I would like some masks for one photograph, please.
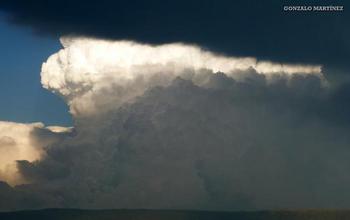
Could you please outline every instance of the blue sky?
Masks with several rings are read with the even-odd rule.
[[[0,57],[0,85],[1,89],[0,98],[1,102],[0,113],[0,120],[4,121],[27,122],[43,122],[47,125],[71,125],[71,119],[66,105],[61,98],[42,88],[40,81],[40,74],[41,64],[52,54],[59,50],[61,47],[59,40],[52,37],[46,37],[40,36],[34,33],[29,29],[19,27],[6,23],[4,16],[0,16],[0,46],[1,50]]]

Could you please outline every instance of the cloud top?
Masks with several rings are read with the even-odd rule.
[[[177,76],[196,75],[204,70],[214,73],[223,72],[235,79],[245,77],[242,72],[253,71],[268,76],[279,74],[287,76],[294,74],[313,74],[321,76],[321,66],[309,65],[292,65],[276,63],[265,61],[258,61],[254,58],[247,58],[229,57],[213,53],[196,46],[177,43],[154,46],[128,41],[111,41],[88,38],[79,38],[65,37],[60,39],[64,48],[57,53],[52,55],[42,66],[41,80],[44,87],[63,96],[71,107],[71,112],[75,115],[96,113],[97,104],[94,100],[100,91],[118,87],[120,91],[117,99],[112,99],[116,106],[141,94],[148,88],[157,85],[166,85]]]

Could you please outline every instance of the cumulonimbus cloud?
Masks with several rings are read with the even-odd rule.
[[[39,208],[48,207],[101,208],[205,209],[221,210],[324,207],[333,208],[347,207],[350,203],[350,180],[346,174],[350,152],[347,146],[349,142],[350,119],[346,113],[350,108],[345,104],[343,94],[350,90],[327,87],[320,66],[304,65],[287,65],[248,58],[236,58],[219,55],[192,45],[176,44],[155,46],[123,41],[109,41],[85,38],[62,38],[63,49],[50,57],[42,66],[42,83],[45,88],[64,97],[73,115],[75,129],[67,133],[75,136],[60,135],[60,139],[43,148],[43,156],[34,161],[29,159],[16,162],[18,171],[29,183],[11,189],[1,186],[15,201],[2,209]],[[37,140],[49,136],[45,128],[36,133]],[[66,131],[62,128],[47,127],[52,131]]]

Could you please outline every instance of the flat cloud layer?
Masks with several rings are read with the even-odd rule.
[[[66,38],[62,41],[65,48],[53,55],[42,65],[42,82],[44,87],[65,98],[74,118],[75,128],[44,148],[44,156],[37,161],[23,160],[17,163],[18,172],[30,183],[11,188],[3,182],[0,186],[0,210],[52,207],[99,208],[205,209],[226,210],[290,208],[344,208],[350,205],[350,179],[347,174],[350,152],[349,143],[350,118],[347,114],[350,108],[345,99],[350,91],[348,86],[337,88],[328,85],[320,66],[290,65],[260,61],[253,58],[237,58],[218,55],[191,45],[175,44],[156,46],[138,44],[134,42],[97,40],[86,38]],[[39,139],[47,136],[42,133],[37,133]],[[52,131],[62,130],[51,126]]]

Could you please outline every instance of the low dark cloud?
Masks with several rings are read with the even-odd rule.
[[[341,69],[342,74],[349,66],[347,60],[350,50],[350,33],[348,28],[350,19],[348,11],[349,2],[343,1],[257,1],[253,0],[245,1],[232,1],[228,0],[212,1],[183,1],[158,0],[144,1],[112,1],[108,0],[90,1],[51,1],[39,0],[33,1],[13,0],[0,2],[0,9],[7,13],[10,21],[22,25],[32,27],[36,32],[59,36],[66,35],[74,35],[93,36],[101,38],[134,40],[142,42],[155,43],[183,42],[199,44],[212,50],[232,55],[243,56],[253,56],[262,59],[285,62],[322,64],[329,67]],[[282,10],[284,5],[339,5],[344,6],[344,12],[286,12]]]

